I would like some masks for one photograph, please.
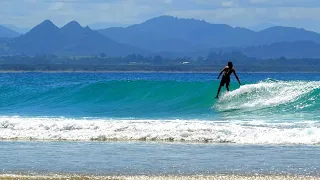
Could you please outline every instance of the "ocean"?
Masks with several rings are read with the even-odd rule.
[[[181,176],[226,174],[239,175],[303,175],[320,176],[320,73],[237,73],[243,85],[239,86],[233,76],[231,80],[230,92],[226,92],[224,87],[218,100],[214,98],[220,82],[217,78],[217,73],[82,73],[0,73],[0,174],[29,175],[72,174],[102,176],[106,175],[123,176],[133,176],[137,175],[158,176],[164,175]]]

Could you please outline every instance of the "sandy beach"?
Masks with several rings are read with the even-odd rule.
[[[100,180],[319,180],[320,177],[310,176],[301,176],[281,175],[223,175],[201,176],[147,176],[82,176],[72,175],[68,176],[62,175],[57,175],[37,176],[15,175],[0,175],[0,180],[29,180],[33,179],[38,180],[75,180],[87,180],[91,179]]]

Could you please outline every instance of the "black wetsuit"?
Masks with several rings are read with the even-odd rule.
[[[225,83],[227,87],[229,86],[230,82],[230,75],[232,74],[233,70],[234,69],[227,68],[225,71],[225,72],[222,77],[220,84],[220,86],[224,86]]]

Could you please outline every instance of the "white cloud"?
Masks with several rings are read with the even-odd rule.
[[[223,1],[221,4],[222,7],[232,7],[237,5],[232,1]]]
[[[24,2],[29,3],[37,3],[37,0],[24,0]]]
[[[173,0],[165,0],[164,2],[167,4],[172,4]]]
[[[64,5],[64,3],[62,2],[55,2],[57,3],[53,3],[49,9],[50,10],[55,10],[53,11],[57,10],[62,9]]]
[[[267,0],[249,0],[250,3],[256,4],[257,2],[257,4],[260,3],[265,3],[269,1]]]
[[[151,18],[166,14],[175,16],[199,19],[208,21],[214,23],[222,23],[237,26],[248,27],[260,24],[266,23],[304,27],[308,29],[315,29],[320,32],[320,0],[40,0],[0,0],[0,24],[12,24],[24,27],[32,27],[46,19],[50,19],[60,27],[72,20],[76,20],[83,25],[98,23],[121,24],[130,24],[139,23]]]
[[[242,7],[248,7],[252,6],[259,7],[280,7],[278,6],[287,7],[320,7],[320,1],[318,0],[231,0],[233,4],[235,4]],[[222,8],[224,4],[227,4],[231,1],[229,0],[191,0],[195,3],[198,4],[202,4],[212,6],[217,6],[221,5]]]

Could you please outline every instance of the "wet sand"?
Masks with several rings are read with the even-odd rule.
[[[31,179],[38,180],[88,180],[92,179],[97,180],[319,180],[320,177],[312,176],[305,176],[285,175],[219,175],[199,176],[201,175],[195,176],[88,176],[68,175],[70,176],[64,175],[51,175],[39,176],[17,175],[0,175],[0,180],[33,180]]]

